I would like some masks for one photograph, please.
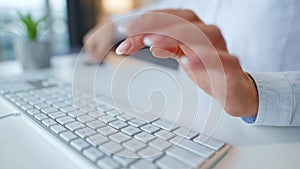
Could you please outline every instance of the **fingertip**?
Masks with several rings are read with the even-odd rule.
[[[124,41],[119,45],[115,51],[115,52],[117,55],[121,55],[125,54],[130,47],[130,42],[127,40]]]
[[[124,53],[124,51],[123,51],[118,47],[115,51],[116,54],[119,55],[123,55]]]

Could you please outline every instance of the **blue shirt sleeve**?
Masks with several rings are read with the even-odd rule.
[[[250,73],[255,82],[257,86],[259,97],[259,102],[258,113],[257,117],[242,117],[242,120],[249,124],[259,125],[274,126],[300,126],[300,72],[283,72],[279,73]]]

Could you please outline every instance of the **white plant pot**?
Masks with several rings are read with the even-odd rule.
[[[50,63],[51,53],[50,44],[46,42],[33,41],[17,40],[14,43],[14,49],[16,58],[21,62],[24,69],[25,70],[29,70],[46,68],[50,67]]]

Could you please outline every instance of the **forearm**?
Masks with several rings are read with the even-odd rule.
[[[251,77],[252,76],[257,86],[259,101],[258,114],[254,123],[252,123],[256,125],[279,126],[300,126],[300,72],[283,72],[281,73],[251,73]]]

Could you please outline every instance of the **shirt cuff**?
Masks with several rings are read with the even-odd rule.
[[[250,117],[245,116],[247,117],[241,117],[242,120],[248,124],[254,124],[256,120],[256,117],[254,116],[248,116]]]
[[[247,123],[256,125],[275,126],[287,126],[290,124],[292,116],[292,106],[293,102],[292,97],[292,91],[288,81],[284,74],[278,73],[250,73],[255,82],[258,90],[259,102],[258,113],[257,117],[245,117],[241,118]]]

